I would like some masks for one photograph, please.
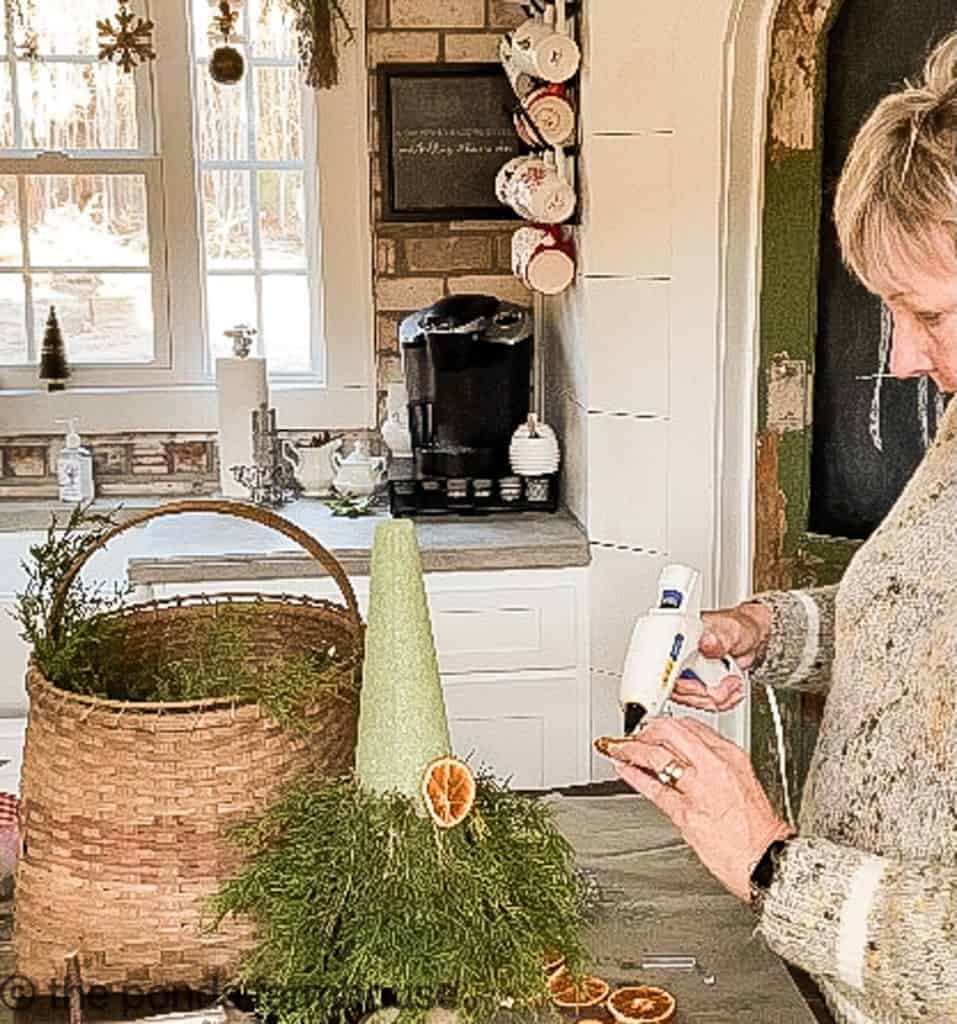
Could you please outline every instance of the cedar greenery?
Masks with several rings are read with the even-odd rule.
[[[105,514],[92,511],[92,501],[75,505],[65,525],[61,529],[53,516],[43,541],[29,548],[30,559],[22,563],[27,583],[18,596],[12,614],[21,626],[21,637],[32,647],[34,659],[49,680],[64,689],[79,693],[96,694],[100,689],[96,668],[98,647],[109,638],[102,625],[103,617],[120,609],[130,589],[116,584],[112,588],[77,578],[67,592],[59,623],[51,623],[50,618],[55,594],[71,565],[115,525],[115,512]]]
[[[497,783],[489,774],[479,773],[474,809],[462,824],[445,831],[417,814],[411,800],[399,794],[369,794],[354,779],[301,778],[258,820],[236,828],[234,838],[246,853],[246,868],[221,888],[211,907],[217,925],[227,914],[249,915],[257,925],[258,945],[244,965],[238,982],[257,997],[258,1010],[281,1024],[316,1024],[354,1020],[359,1013],[385,1005],[398,1005],[409,1019],[436,1005],[457,1009],[468,1021],[488,1021],[508,997],[521,1009],[547,1005],[543,959],[544,951],[561,949],[574,973],[581,970],[585,953],[582,944],[586,888],[574,866],[572,849],[554,826],[546,807]]]
[[[42,674],[59,689],[108,699],[151,702],[193,701],[221,698],[260,703],[281,726],[301,732],[309,731],[305,709],[319,699],[354,691],[357,672],[332,650],[280,651],[269,657],[254,658],[251,635],[257,610],[253,604],[208,603],[178,624],[175,640],[165,640],[154,658],[143,644],[129,643],[129,634],[120,612],[132,588],[115,584],[112,588],[76,577],[68,590],[59,624],[49,620],[54,597],[72,563],[91,549],[116,522],[116,512],[96,514],[89,503],[76,505],[62,530],[53,519],[43,542],[30,548],[30,560],[22,564],[28,580],[13,611]]]

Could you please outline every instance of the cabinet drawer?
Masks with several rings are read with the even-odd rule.
[[[441,671],[446,674],[486,671],[506,671],[571,668],[577,664],[578,642],[575,588],[565,587],[446,591],[431,592],[429,596],[433,630]]]
[[[525,585],[484,585],[484,580],[473,586],[470,579],[457,584],[451,575],[437,574],[425,578],[432,626],[441,673],[446,674],[491,671],[510,671],[571,669],[585,659],[579,653],[580,622],[577,606],[578,591],[574,583],[553,579],[543,586]],[[340,601],[334,584],[326,578],[258,582],[254,584],[229,582],[204,585],[156,586],[154,597],[253,590],[276,593],[303,593]],[[368,616],[369,578],[352,579],[362,616]]]

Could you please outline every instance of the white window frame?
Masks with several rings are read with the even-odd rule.
[[[162,177],[162,210],[150,210],[151,243],[162,247],[164,286],[154,290],[157,316],[157,363],[148,367],[78,367],[64,392],[48,393],[40,387],[34,367],[0,370],[0,430],[4,433],[55,433],[55,418],[78,415],[84,434],[135,431],[216,431],[216,394],[207,352],[202,282],[204,271],[199,235],[198,174],[191,127],[170,112],[182,110],[192,90],[193,54],[182,42],[189,37],[189,0],[166,4],[156,22],[155,41],[160,57],[151,67],[160,157],[154,172]],[[315,125],[317,162],[304,173],[322,231],[310,231],[310,286],[322,341],[315,374],[279,378],[271,382],[271,400],[282,428],[299,429],[361,427],[375,425],[373,301],[365,51],[364,0],[354,0],[350,14],[356,37],[340,54],[340,82],[334,90],[309,91],[304,110],[307,131]],[[102,162],[116,173],[149,166],[149,158],[126,162],[119,156]],[[43,157],[43,163],[56,159],[89,172],[91,157]],[[38,157],[23,158],[35,174],[40,168]],[[189,182],[189,202],[185,202],[180,182]],[[168,344],[160,337],[166,317]]]

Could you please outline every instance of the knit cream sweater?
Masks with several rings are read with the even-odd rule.
[[[957,1024],[957,400],[952,401],[934,443],[883,524],[857,553],[839,586],[758,596],[772,611],[772,634],[763,664],[751,674],[754,681],[827,694],[825,712],[802,803],[798,837],[788,843],[758,926],[775,952],[814,975],[840,1024]]]

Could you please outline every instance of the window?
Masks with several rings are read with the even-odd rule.
[[[150,79],[144,71],[131,76],[96,60],[95,22],[104,5],[91,0],[68,7],[24,4],[26,26],[15,22],[13,0],[7,1],[0,41],[0,141],[5,152],[0,171],[0,364],[34,366],[48,309],[55,305],[63,328],[71,340],[71,359],[76,363],[155,364],[168,356],[158,331],[154,309],[162,309],[164,281],[150,269],[161,262],[161,249],[151,246],[158,205],[150,216],[150,196],[159,197],[158,161],[151,155]],[[28,29],[35,34],[37,49],[32,59],[15,45]]]
[[[21,392],[38,393],[36,366],[49,307],[56,306],[74,375],[67,392],[81,416],[84,388],[211,388],[215,358],[229,351],[223,332],[241,321],[254,325],[275,386],[300,420],[313,405],[303,389],[325,388],[331,402],[324,425],[360,425],[370,418],[372,346],[364,55],[355,43],[343,53],[341,86],[320,95],[301,85],[291,21],[278,0],[244,0],[237,29],[247,72],[237,86],[217,86],[208,74],[214,4],[207,0],[131,0],[134,13],[154,17],[157,59],[129,74],[98,60],[97,20],[116,16],[116,0],[75,0],[67,5],[0,0],[0,389],[21,403],[0,402],[0,415],[23,412],[24,427],[32,417]],[[192,395],[185,418],[168,425],[176,430],[215,425],[215,403]],[[119,429],[133,429],[159,414],[142,410],[111,417]],[[37,44],[33,55],[22,45],[32,32]],[[332,240],[323,253],[321,233]]]
[[[315,201],[306,193],[304,167],[315,162],[315,133],[305,131],[304,109],[311,105],[297,68],[295,36],[280,4],[251,0],[241,9],[240,34],[246,41],[246,73],[238,86],[218,86],[208,75],[209,0],[193,0],[195,42],[195,78],[209,337],[214,355],[229,352],[224,331],[240,320],[257,326],[272,373],[307,372],[313,367],[313,321],[309,290],[309,252],[315,249],[306,243]]]

